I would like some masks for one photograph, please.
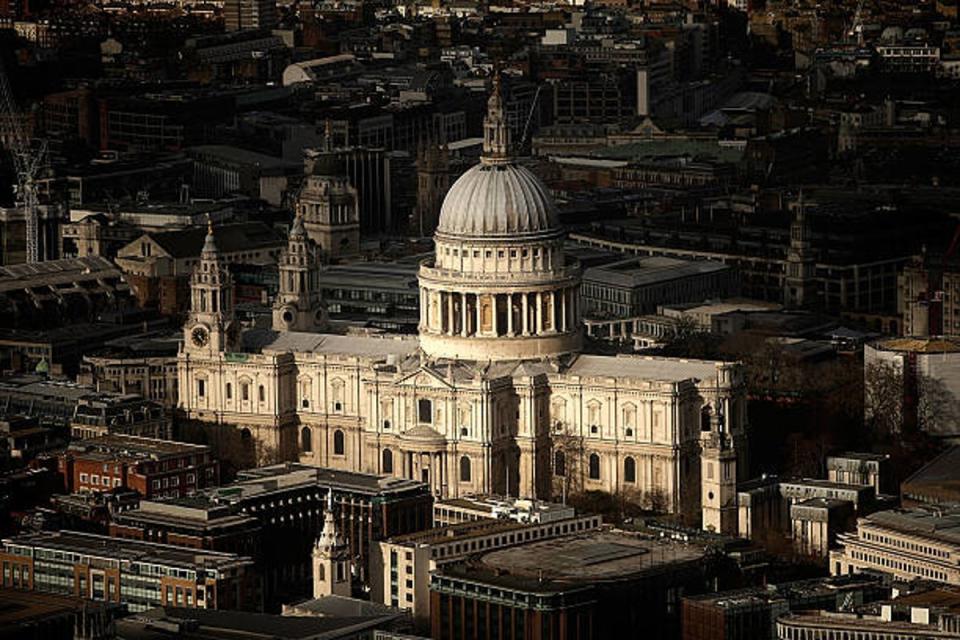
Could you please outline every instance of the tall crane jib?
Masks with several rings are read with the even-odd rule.
[[[0,122],[3,128],[0,132],[13,158],[15,174],[14,191],[16,206],[23,211],[25,223],[25,250],[26,262],[33,263],[40,261],[39,248],[39,213],[38,180],[46,165],[47,147],[46,140],[34,145],[24,129],[21,120],[21,114],[15,101],[8,76],[0,60]]]

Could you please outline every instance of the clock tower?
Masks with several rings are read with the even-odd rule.
[[[214,234],[212,222],[208,222],[208,230],[197,267],[192,274],[190,283],[191,295],[191,305],[189,317],[184,327],[185,349],[194,352],[205,352],[209,353],[238,350],[240,341],[239,325],[234,318],[234,295],[232,278],[225,264],[221,262]]]

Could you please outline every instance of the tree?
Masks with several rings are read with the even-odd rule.
[[[900,433],[903,424],[904,380],[902,368],[890,362],[877,361],[867,364],[864,368],[864,419],[873,432],[884,438],[890,438]]]
[[[954,432],[954,428],[960,418],[960,404],[955,396],[947,387],[942,380],[921,374],[916,380],[917,389],[916,424],[918,430],[927,434],[935,436]]]

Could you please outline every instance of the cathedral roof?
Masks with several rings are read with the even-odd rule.
[[[499,76],[494,78],[494,89],[488,101],[488,109],[484,124],[484,148],[480,163],[469,170],[456,181],[448,192],[441,207],[437,230],[438,234],[462,237],[517,236],[536,235],[559,230],[555,206],[544,184],[528,169],[518,164],[512,154],[511,134],[506,121],[500,89]]]
[[[528,169],[512,162],[496,164],[482,163],[470,169],[454,183],[443,202],[438,225],[438,232],[459,236],[507,236],[544,233],[558,229],[555,206],[544,184]]]

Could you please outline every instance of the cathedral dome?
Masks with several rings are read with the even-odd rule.
[[[484,162],[472,168],[459,178],[450,189],[442,205],[437,231],[442,234],[453,236],[520,236],[554,231],[559,228],[554,204],[543,183],[530,171],[524,167],[511,162]]]

